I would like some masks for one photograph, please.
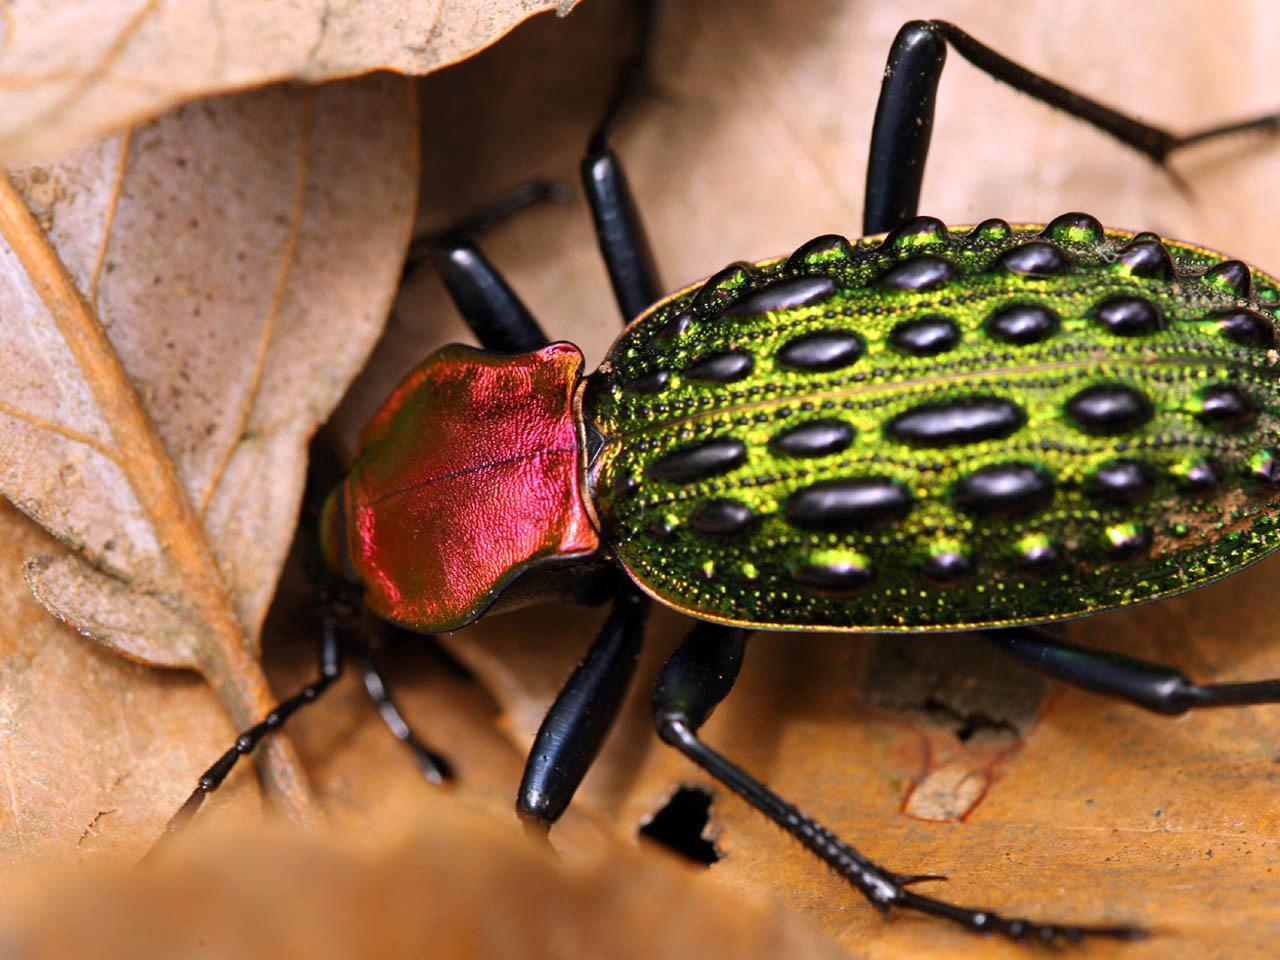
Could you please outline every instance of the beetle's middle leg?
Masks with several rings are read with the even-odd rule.
[[[1144,122],[1039,75],[996,52],[952,24],[942,21],[912,21],[901,27],[889,55],[873,125],[864,201],[864,234],[883,232],[916,215],[932,130],[937,88],[945,62],[947,45],[986,74],[1043,103],[1071,115],[1104,132],[1165,168],[1168,156],[1181,148],[1241,132],[1280,130],[1280,114],[1274,113],[1221,125],[1181,136]]]
[[[987,910],[962,907],[908,890],[916,882],[942,878],[896,874],[871,861],[704,742],[697,733],[716,705],[730,692],[738,674],[748,633],[700,623],[671,657],[659,677],[653,696],[653,719],[660,737],[799,841],[884,912],[894,907],[917,911],[946,919],[975,931],[998,933],[1013,939],[1055,944],[1097,937],[1132,940],[1145,936],[1142,930],[1128,926],[1086,926],[1045,923],[1009,917]]]
[[[1280,702],[1280,679],[1199,685],[1174,668],[1137,659],[1118,653],[1066,642],[1037,627],[1011,627],[981,633],[1008,655],[1058,680],[1102,695],[1124,700],[1156,713],[1173,716],[1198,708],[1254,705]]]

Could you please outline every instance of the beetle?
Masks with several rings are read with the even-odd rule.
[[[752,629],[904,633],[980,631],[1006,653],[1060,680],[1161,713],[1280,701],[1280,680],[1200,686],[1173,669],[1060,641],[1044,624],[1169,596],[1236,572],[1276,549],[1280,486],[1280,404],[1275,373],[1280,281],[1233,258],[1149,233],[1108,229],[1082,212],[1031,225],[995,220],[951,228],[917,210],[947,45],[988,75],[1102,130],[1161,165],[1178,148],[1234,133],[1277,130],[1278,114],[1177,137],[1025,70],[946,21],[911,21],[892,45],[872,132],[862,240],[822,235],[782,258],[738,264],[663,297],[636,206],[608,137],[644,69],[643,41],[590,142],[581,172],[604,259],[626,327],[597,372],[585,376],[579,349],[549,339],[470,236],[488,214],[433,239],[431,255],[482,349],[446,347],[409,374],[370,422],[349,475],[326,502],[319,528],[327,562],[378,616],[421,633],[453,630],[500,606],[566,595],[604,570],[620,570],[610,617],[549,711],[531,752],[516,807],[526,822],[545,831],[565,811],[624,698],[653,599],[700,621],[663,668],[652,697],[658,735],[797,839],[878,907],[914,909],[980,931],[1045,942],[1143,936],[1136,926],[1043,923],[950,904],[911,889],[927,877],[899,874],[873,863],[703,741],[697,731],[732,688]],[[241,756],[329,685],[341,670],[339,616],[326,619],[320,678],[244,734],[207,772],[172,824],[184,823]]]

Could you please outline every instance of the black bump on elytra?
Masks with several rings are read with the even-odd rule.
[[[1280,486],[1280,455],[1274,450],[1264,450],[1261,455],[1254,459],[1252,466],[1252,474],[1255,479],[1274,487]]]
[[[957,482],[953,490],[954,501],[963,509],[984,516],[1005,516],[1027,513],[1045,506],[1052,500],[1054,489],[1053,480],[1037,466],[1021,463],[1006,463],[980,468]]]
[[[796,249],[787,260],[788,268],[799,268],[816,263],[847,259],[852,256],[852,249],[847,239],[841,235],[828,234],[816,237]]]
[[[728,537],[741,533],[751,526],[754,516],[750,508],[737,500],[723,498],[709,501],[700,505],[690,515],[690,525],[694,530],[707,535]]]
[[[1057,569],[1061,561],[1061,550],[1057,544],[1051,541],[1044,543],[1036,543],[1028,546],[1021,550],[1019,556],[1019,567],[1024,571],[1031,574],[1041,576],[1052,572]]]
[[[628,471],[623,470],[618,472],[615,476],[613,484],[613,489],[616,495],[620,497],[625,497],[634,494],[639,488],[639,481]]]
[[[820,481],[793,494],[787,501],[785,512],[787,520],[800,528],[824,531],[839,531],[854,527],[862,527],[899,518],[909,512],[911,505],[911,497],[899,483],[887,478],[862,478],[858,479]]]
[[[1122,248],[1117,257],[1117,262],[1125,267],[1132,276],[1149,279],[1172,280],[1175,274],[1174,264],[1166,247],[1159,239],[1145,239],[1135,239]]]
[[[973,567],[971,559],[963,553],[955,552],[946,552],[931,555],[924,560],[921,567],[923,574],[930,579],[940,582],[952,582],[962,579],[972,573]]]
[[[753,315],[786,310],[812,305],[830,298],[837,288],[836,280],[827,276],[808,276],[776,281],[762,287],[736,303],[727,313],[732,316]]]
[[[1146,552],[1149,548],[1151,543],[1151,537],[1150,530],[1144,525],[1137,525],[1133,530],[1125,532],[1122,536],[1108,540],[1108,551],[1111,559],[1121,560],[1130,558]]]
[[[688,331],[693,322],[693,316],[687,312],[680,312],[665,323],[655,334],[655,339],[665,341],[676,340]]]
[[[1255,414],[1255,407],[1249,395],[1239,388],[1227,385],[1215,385],[1203,389],[1199,394],[1200,407],[1196,415],[1198,420],[1206,424],[1230,428],[1238,427],[1248,422]]]
[[[921,404],[893,417],[886,426],[886,432],[899,441],[922,447],[943,447],[1006,437],[1021,428],[1027,419],[1024,411],[1016,404],[1004,398],[988,397],[966,397],[945,402]]]
[[[1109,502],[1121,504],[1132,504],[1149,496],[1154,488],[1154,470],[1148,463],[1142,460],[1126,458],[1109,461],[1101,465],[1087,480],[1086,489],[1091,496]]]
[[[864,352],[864,343],[858,335],[848,331],[832,330],[804,334],[789,341],[780,348],[777,355],[778,362],[785,367],[815,372],[828,372],[845,367],[857,360]]]
[[[1036,304],[1012,304],[996,310],[986,322],[985,328],[990,335],[1004,342],[1019,345],[1033,344],[1045,340],[1057,331],[1059,324],[1057,315],[1046,307]]]
[[[695,296],[694,305],[698,307],[710,307],[725,303],[737,295],[742,289],[750,284],[753,275],[750,265],[743,262],[734,262],[710,277],[703,285]]]
[[[955,268],[950,262],[942,258],[927,254],[920,254],[906,259],[890,267],[881,277],[879,282],[881,286],[891,289],[906,291],[922,291],[936,287],[948,281],[954,276]]]
[[[727,350],[698,359],[686,368],[685,376],[697,380],[728,383],[737,381],[749,375],[753,367],[753,360],[751,355],[741,350]]]
[[[875,575],[873,569],[864,562],[847,560],[834,562],[805,564],[798,567],[792,573],[793,579],[801,586],[817,592],[839,596],[853,593],[871,581]]]
[[[890,249],[902,247],[915,247],[922,244],[944,244],[949,238],[947,226],[940,220],[929,216],[916,216],[901,223],[887,234],[883,242],[883,246]]]
[[[1276,345],[1275,325],[1269,318],[1258,312],[1245,309],[1233,309],[1213,314],[1212,319],[1216,320],[1223,335],[1234,342],[1244,345],[1272,348]]]
[[[902,322],[894,327],[889,336],[889,342],[896,349],[917,356],[930,356],[947,351],[955,346],[960,340],[960,332],[956,323],[949,318],[941,316],[931,316]]]
[[[1042,241],[1031,241],[1012,248],[1000,256],[996,262],[998,267],[1007,271],[1036,278],[1045,278],[1057,273],[1067,265],[1067,259],[1063,251],[1053,244]]]
[[[1099,323],[1111,333],[1120,336],[1133,336],[1157,332],[1165,327],[1164,317],[1155,304],[1141,297],[1123,295],[1106,299],[1095,308],[1094,315]]]
[[[1208,492],[1217,488],[1223,479],[1217,465],[1212,460],[1202,459],[1190,465],[1178,478],[1180,487],[1187,492],[1196,493]]]
[[[807,422],[781,432],[771,440],[770,445],[775,452],[791,456],[808,457],[824,456],[843,451],[852,443],[855,432],[852,426],[842,421],[828,419]]]
[[[1103,226],[1097,219],[1087,213],[1077,212],[1069,212],[1056,217],[1044,228],[1042,235],[1063,242],[1084,242],[1099,243],[1104,237]],[[1077,238],[1076,234],[1085,234]]]
[[[1065,405],[1066,412],[1079,427],[1092,434],[1099,435],[1109,435],[1130,431],[1150,421],[1155,412],[1150,401],[1142,392],[1123,384],[1100,384],[1083,389],[1074,395]]]
[[[633,379],[624,385],[628,392],[645,395],[650,395],[659,393],[666,389],[670,381],[670,372],[664,369],[656,369]]]
[[[678,449],[653,462],[648,469],[649,475],[655,479],[675,483],[687,483],[726,473],[742,464],[746,458],[746,446],[741,441],[730,438],[716,438],[691,446]]]
[[[1203,279],[1214,286],[1239,298],[1246,299],[1252,295],[1252,277],[1250,268],[1240,260],[1227,260],[1214,266],[1203,275]]]
[[[1000,218],[988,218],[974,227],[967,238],[967,243],[973,243],[977,241],[994,241],[1008,239],[1012,234],[1012,227],[1008,222]]]

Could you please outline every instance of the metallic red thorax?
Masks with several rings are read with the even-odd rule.
[[[321,537],[330,562],[364,584],[366,604],[381,617],[423,632],[453,630],[480,615],[512,580],[536,564],[591,555],[600,545],[581,495],[582,454],[573,402],[583,363],[582,353],[570,343],[555,343],[529,355],[495,356],[464,346],[448,346],[430,357],[399,385],[365,429],[357,463],[326,506]]]

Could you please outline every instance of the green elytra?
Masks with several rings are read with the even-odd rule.
[[[1274,334],[1280,282],[1211,251],[1150,235],[1103,229],[1090,217],[1072,213],[1046,226],[992,222],[949,230],[933,218],[916,218],[886,237],[817,239],[786,259],[736,266],[653,305],[626,330],[588,385],[584,403],[589,443],[588,482],[605,538],[637,582],[661,600],[701,618],[765,628],[897,631],[944,630],[1058,620],[1169,596],[1235,572],[1276,550],[1280,407]]]

